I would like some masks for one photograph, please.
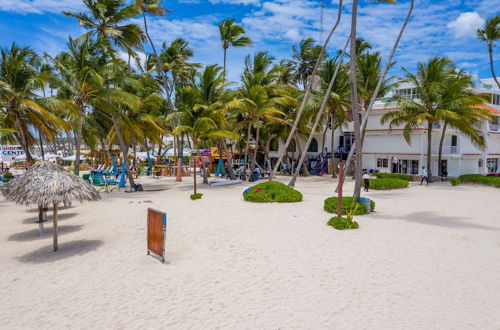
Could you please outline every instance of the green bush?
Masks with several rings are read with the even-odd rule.
[[[452,178],[451,181],[450,181],[453,186],[456,186],[460,184],[461,183],[461,179],[459,178]]]
[[[200,199],[202,198],[203,194],[199,193],[194,193],[196,194],[191,194],[190,196],[191,200],[195,200]]]
[[[360,203],[354,203],[352,197],[342,197],[342,215],[346,215],[348,210],[356,205],[352,204],[357,204],[358,206],[354,215],[361,215],[369,213],[364,205]],[[324,211],[331,213],[337,213],[337,209],[338,197],[331,197],[324,200]],[[370,200],[371,211],[374,211],[376,205],[374,201]]]
[[[485,176],[480,174],[469,174],[465,175],[461,175],[459,178],[461,183],[473,183],[491,186],[495,187],[500,188],[500,177],[489,176]]]
[[[329,219],[327,223],[328,225],[333,227],[338,230],[352,229],[356,229],[359,228],[359,224],[355,221],[349,222],[350,221],[346,218],[342,217],[337,217],[337,216]]]
[[[370,180],[370,189],[379,190],[389,190],[394,189],[407,188],[409,184],[409,181],[401,179],[387,178],[378,178],[376,179]]]
[[[394,173],[377,173],[374,175],[378,178],[383,179],[399,179],[409,181],[413,181],[413,176],[409,175]]]
[[[255,202],[276,202],[280,203],[297,202],[302,201],[303,195],[298,191],[282,183],[273,181],[268,182],[260,183],[244,191],[243,196],[246,201]]]

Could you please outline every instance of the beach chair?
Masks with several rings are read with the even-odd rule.
[[[102,174],[96,174],[92,176],[92,184],[96,187],[104,188],[106,191],[107,193],[109,190],[108,186],[117,186],[118,184],[119,183],[115,180],[109,180],[105,178]]]
[[[83,174],[82,176],[83,180],[87,181],[87,182],[91,183],[91,182],[90,178],[91,174]]]

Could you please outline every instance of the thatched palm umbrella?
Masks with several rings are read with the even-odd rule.
[[[12,200],[21,205],[35,205],[40,206],[53,205],[53,241],[54,251],[58,250],[57,228],[58,212],[58,205],[62,203],[69,204],[73,201],[94,201],[100,199],[99,193],[89,184],[82,179],[70,173],[66,172],[58,165],[47,162],[39,162],[32,167],[25,173],[16,177],[8,182],[2,189],[2,192],[6,198]]]

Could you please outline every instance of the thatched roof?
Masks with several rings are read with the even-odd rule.
[[[15,177],[6,184],[1,190],[5,197],[18,203],[24,205],[44,205],[59,204],[63,203],[68,204],[72,201],[92,201],[100,199],[99,193],[87,182],[71,173],[66,172],[58,165],[48,162],[39,162],[32,167],[25,173]]]

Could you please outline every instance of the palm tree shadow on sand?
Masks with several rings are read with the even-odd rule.
[[[403,220],[415,223],[452,228],[460,228],[465,229],[469,228],[474,229],[490,230],[495,231],[500,231],[500,227],[485,226],[464,221],[461,219],[468,219],[464,217],[460,217],[444,216],[440,214],[433,212],[423,211],[421,212],[417,212],[409,213],[405,215],[401,216],[390,216],[391,219]]]
[[[59,245],[59,249],[57,252],[53,252],[53,248],[52,244],[46,246],[37,250],[15,258],[18,262],[35,264],[53,262],[63,259],[80,256],[95,250],[104,244],[104,242],[100,240],[75,240],[77,241],[66,242]]]

